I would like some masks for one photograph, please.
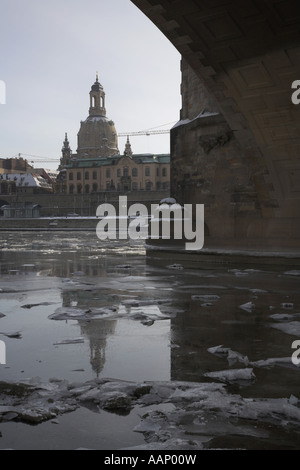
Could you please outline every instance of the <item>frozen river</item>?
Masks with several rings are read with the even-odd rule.
[[[191,448],[300,449],[300,367],[292,362],[292,343],[300,338],[300,271],[290,266],[256,266],[205,264],[191,265],[171,259],[146,256],[143,242],[100,242],[94,233],[0,233],[0,338],[6,345],[6,364],[0,365],[0,449],[66,449],[89,448],[95,449],[154,448]],[[32,386],[24,395],[7,393],[7,385],[18,382]],[[49,402],[54,404],[49,412]]]

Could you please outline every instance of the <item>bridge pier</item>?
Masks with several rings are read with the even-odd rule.
[[[300,79],[300,5],[298,0],[262,0],[258,3],[251,0],[185,0],[173,2],[168,0],[132,0],[156,25],[182,54],[182,107],[180,121],[171,131],[171,195],[180,203],[198,203],[205,204],[206,237],[205,248],[258,250],[282,253],[300,253],[300,106],[292,103],[293,82]]]

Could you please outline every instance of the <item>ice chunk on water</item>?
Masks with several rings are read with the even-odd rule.
[[[248,312],[252,312],[254,310],[255,306],[255,305],[252,301],[248,302],[244,304],[240,305],[240,308]]]
[[[74,338],[62,340],[58,342],[52,344],[57,345],[74,344],[79,344],[84,343],[84,338],[82,337],[77,337],[79,338]]]
[[[19,339],[23,337],[22,336],[21,332],[17,331],[19,332],[0,332],[0,334],[1,334],[9,338]]]
[[[300,337],[300,322],[296,321],[290,321],[292,322],[282,323],[274,323],[270,324],[271,327],[282,331],[283,332],[287,334],[296,336]]]
[[[286,303],[282,303],[281,306],[283,309],[292,309],[294,308],[294,304],[290,302],[284,302]]]
[[[168,269],[178,270],[182,270],[185,268],[180,264],[173,264],[171,265],[170,266],[169,264]]]
[[[207,377],[219,380],[222,382],[230,382],[228,383],[243,381],[251,381],[255,379],[256,377],[254,373],[252,368],[245,368],[243,369],[232,369],[205,373],[204,376]]]
[[[208,294],[206,295],[192,295],[192,300],[198,300],[208,302],[218,301],[220,298],[220,296],[212,294]]]
[[[254,367],[264,367],[268,368],[272,367],[276,365],[280,366],[280,365],[284,366],[289,365],[293,366],[292,365],[291,357],[284,357],[280,358],[269,358],[265,360],[260,360],[252,362],[250,362],[250,365]]]
[[[223,347],[223,345],[219,345],[221,346],[211,347],[213,348],[208,348],[208,352],[215,355],[222,357],[226,357],[230,365],[235,364],[233,363],[239,362],[245,364],[246,366],[250,363],[248,357],[243,355],[238,352],[234,351],[229,348]]]

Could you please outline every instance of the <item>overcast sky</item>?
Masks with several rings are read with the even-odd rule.
[[[89,92],[98,70],[99,80],[105,89],[107,116],[115,122],[117,132],[133,132],[170,124],[162,128],[170,128],[178,120],[181,105],[180,86],[180,54],[143,13],[128,0],[1,0],[0,33],[0,79],[6,83],[6,105],[0,105],[0,158],[14,157],[19,153],[59,160],[65,132],[67,131],[73,153],[77,148],[77,135],[81,120],[87,119],[89,106]],[[133,153],[166,153],[170,152],[169,139],[167,135],[131,138]],[[123,153],[126,139],[119,137],[119,151]],[[34,165],[56,168],[58,162],[39,164]]]

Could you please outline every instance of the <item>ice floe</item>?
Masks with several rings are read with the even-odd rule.
[[[300,418],[299,399],[294,395],[284,398],[244,398],[238,394],[232,394],[227,391],[225,384],[213,382],[202,383],[184,382],[129,382],[110,379],[95,379],[82,383],[70,383],[64,380],[52,379],[48,382],[43,382],[39,378],[11,383],[0,382],[0,419],[5,425],[5,421],[17,421],[32,424],[56,420],[61,415],[72,412],[83,406],[98,413],[101,409],[118,414],[129,414],[134,407],[139,407],[140,421],[133,430],[144,435],[145,443],[138,449],[198,449],[209,448],[209,443],[217,435],[222,436],[235,435],[268,438],[270,426],[287,431],[300,431]],[[243,382],[253,380],[252,369],[236,369],[219,373],[217,378],[229,382],[239,380]]]
[[[295,319],[300,318],[300,313],[290,314],[285,313],[283,314],[274,314],[270,315],[270,318],[277,321],[284,321],[291,320]]]
[[[245,311],[250,312],[251,312],[255,309],[255,305],[252,301],[248,302],[244,304],[240,305],[240,308]]]
[[[234,351],[229,348],[223,347],[223,345],[219,345],[219,346],[208,348],[208,352],[209,352],[220,357],[225,357],[228,361],[229,365],[233,365],[237,362],[244,364],[247,366],[249,362],[248,356],[243,355],[238,352]]]
[[[290,302],[286,302],[281,304],[281,308],[286,309],[292,309],[294,308],[294,304]]]
[[[79,344],[84,343],[84,338],[82,337],[77,337],[79,338],[74,338],[66,339],[53,343],[55,345],[62,345],[75,344]]]
[[[184,269],[183,265],[179,264],[171,264],[173,265],[168,265],[167,267],[168,269],[177,270],[182,270]]]
[[[255,380],[256,377],[254,373],[252,368],[244,368],[242,369],[232,369],[205,373],[204,376],[207,377],[214,379],[220,380],[221,382],[230,383],[238,382],[251,381]]]
[[[274,323],[270,324],[271,327],[279,330],[287,334],[296,336],[300,337],[300,322],[296,321],[290,321],[292,322],[280,323]]]
[[[219,295],[210,294],[206,294],[204,295],[192,295],[191,299],[195,301],[196,301],[200,300],[198,301],[213,302],[217,301],[221,298],[220,297]]]
[[[5,336],[9,338],[18,339],[22,338],[22,336],[21,332],[17,331],[18,332],[0,332],[0,334]]]
[[[170,300],[161,300],[157,301],[145,299],[124,299],[119,305],[115,305],[97,308],[90,308],[84,309],[76,306],[70,307],[63,307],[59,308],[52,314],[48,318],[52,320],[79,320],[86,321],[111,318],[110,319],[126,318],[133,320],[137,320],[149,326],[151,321],[162,320],[172,318],[181,310],[170,305]]]
[[[255,361],[250,361],[248,357],[238,352],[234,351],[229,348],[222,345],[217,346],[213,347],[207,349],[208,352],[222,358],[226,358],[230,366],[236,363],[243,363],[246,367],[257,368],[270,368],[276,366],[291,367],[296,369],[292,362],[291,357],[284,357],[263,359]],[[300,373],[300,369],[298,368],[298,369]]]

